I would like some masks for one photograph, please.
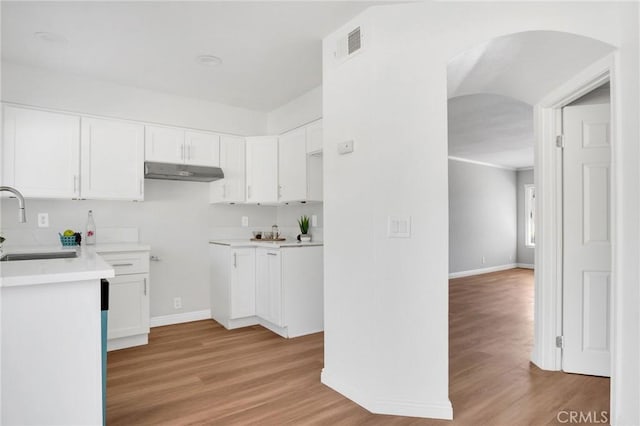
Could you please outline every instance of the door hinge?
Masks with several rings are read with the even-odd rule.
[[[562,336],[556,336],[556,347],[562,349],[563,349],[564,345],[564,337]]]
[[[556,147],[559,148],[563,148],[565,147],[564,142],[564,135],[560,135],[556,136]]]

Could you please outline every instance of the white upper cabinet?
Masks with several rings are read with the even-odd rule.
[[[318,120],[306,126],[306,150],[309,154],[321,152],[323,148],[323,133],[322,120]]]
[[[179,164],[183,163],[187,164],[205,166],[219,166],[220,162],[219,155],[219,144],[220,138],[217,134],[192,130],[186,130],[178,128],[155,126],[145,126],[145,161]]]
[[[245,200],[245,139],[241,137],[229,136],[220,136],[220,165],[224,174],[224,178],[210,183],[210,203],[243,203]]]
[[[307,177],[306,128],[302,127],[286,133],[279,137],[279,202],[304,201],[307,199]]]
[[[73,115],[4,106],[3,148],[3,184],[15,187],[26,197],[37,198],[79,198],[80,191],[80,117]]]
[[[187,130],[185,134],[184,142],[185,146],[185,163],[194,165],[207,166],[213,166],[218,167],[220,164],[219,148],[220,150],[220,136],[212,133],[206,132],[193,131]]]
[[[81,198],[121,200],[144,200],[144,125],[122,121],[82,117],[81,154]]]
[[[155,126],[145,126],[145,161],[168,163],[183,163],[186,155],[184,143],[185,139],[185,133],[183,129]]]
[[[246,201],[249,203],[278,203],[278,138],[271,136],[262,136],[260,137],[250,137],[246,138]]]

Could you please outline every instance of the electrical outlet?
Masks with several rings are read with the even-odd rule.
[[[486,263],[486,259],[485,256],[482,256],[482,264],[485,264]]]
[[[174,297],[173,301],[174,305],[174,309],[181,309],[182,307],[182,301],[181,297]]]
[[[311,225],[312,227],[316,227],[318,226],[317,221],[317,215],[312,215],[311,218]]]
[[[249,225],[249,220],[248,216],[242,216],[241,219],[241,226],[244,227],[248,227]]]
[[[37,215],[38,221],[38,227],[42,228],[46,228],[49,227],[49,218],[48,213],[38,213],[38,217]]]

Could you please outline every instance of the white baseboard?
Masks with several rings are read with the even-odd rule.
[[[519,268],[530,269],[535,269],[535,265],[533,264],[518,263],[515,265]]]
[[[119,350],[131,347],[139,346],[148,344],[148,334],[146,333],[137,335],[124,337],[121,338],[109,339],[107,343],[107,351]]]
[[[453,411],[450,401],[431,403],[427,403],[412,401],[377,399],[372,398],[365,393],[347,385],[323,369],[321,373],[321,382],[374,414],[394,415],[427,418],[453,420]]]
[[[203,320],[207,319],[211,319],[211,312],[207,309],[208,310],[195,311],[176,314],[160,316],[156,317],[152,317],[150,321],[150,327],[157,327],[176,324],[195,321]]]
[[[512,263],[513,264],[508,264],[478,269],[472,270],[463,271],[451,273],[449,274],[449,278],[455,278],[471,276],[500,271],[516,268],[518,264]]]

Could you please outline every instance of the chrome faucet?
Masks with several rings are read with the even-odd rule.
[[[9,192],[15,195],[18,200],[19,206],[18,215],[19,213],[19,222],[22,223],[26,222],[25,201],[23,195],[19,191],[14,188],[7,186],[0,186],[0,192],[4,191]]]

